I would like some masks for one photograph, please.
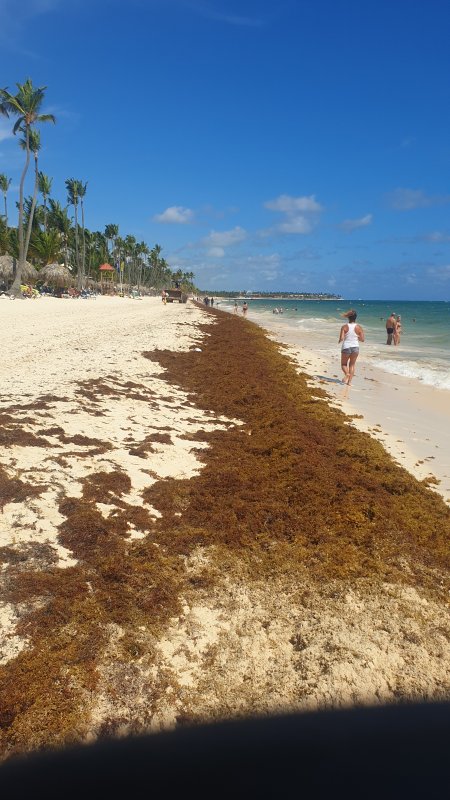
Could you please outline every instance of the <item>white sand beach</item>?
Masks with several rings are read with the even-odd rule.
[[[192,450],[204,448],[205,443],[182,439],[183,435],[201,429],[210,429],[220,423],[194,407],[178,389],[173,388],[169,397],[166,384],[158,379],[160,368],[143,357],[142,352],[157,349],[185,350],[197,344],[196,323],[209,321],[194,305],[162,304],[159,298],[130,299],[99,296],[88,300],[63,300],[47,297],[34,301],[11,301],[5,298],[0,304],[0,332],[2,344],[0,413],[13,411],[16,425],[33,437],[47,431],[41,442],[3,447],[0,453],[0,464],[10,476],[46,489],[40,496],[4,505],[0,518],[0,547],[41,543],[55,551],[57,567],[68,567],[76,563],[71,553],[58,542],[58,527],[63,519],[58,510],[58,499],[64,495],[80,497],[82,478],[96,471],[121,470],[131,481],[131,491],[125,499],[132,504],[142,504],[141,491],[162,477],[188,478],[199,470],[199,462]],[[0,620],[5,625],[0,641],[0,663],[15,655],[25,643],[7,635],[15,621],[13,610],[5,606],[0,612]],[[151,471],[146,460],[129,453],[152,434],[170,429],[172,444],[157,443],[152,454]],[[106,496],[100,510],[105,518],[112,509]],[[131,539],[144,535],[138,530],[132,530]]]
[[[182,613],[174,617],[158,642],[143,628],[133,633],[142,654],[132,662],[124,660],[120,644],[126,632],[117,624],[108,625],[109,641],[98,666],[99,686],[89,699],[90,728],[81,732],[85,739],[95,738],[105,721],[116,721],[120,732],[173,726],[183,714],[209,718],[284,710],[394,701],[399,697],[444,697],[450,690],[450,636],[446,609],[415,588],[388,583],[335,584],[316,589],[305,574],[302,581],[272,577],[250,584],[231,558],[212,587],[194,589],[209,556],[205,547],[182,561],[194,587],[182,598]],[[69,569],[76,561],[74,553],[58,541],[62,517],[57,507],[61,496],[81,497],[83,478],[96,472],[121,471],[132,486],[122,499],[133,505],[143,505],[142,490],[164,477],[191,478],[203,468],[196,452],[207,446],[198,432],[226,427],[228,421],[197,408],[184,392],[161,381],[161,368],[141,355],[154,349],[187,350],[203,346],[198,324],[213,323],[215,319],[193,304],[163,306],[159,298],[129,299],[101,297],[85,300],[0,301],[0,332],[2,341],[0,414],[14,416],[13,434],[24,431],[32,438],[1,448],[0,465],[8,476],[45,489],[40,495],[6,502],[0,515],[0,547],[25,556],[33,567]],[[432,473],[443,482],[436,488],[449,499],[448,432],[445,407],[439,405],[440,394],[415,389],[406,381],[390,380],[365,367],[363,352],[352,389],[316,379],[316,374],[339,376],[338,363],[320,364],[312,353],[290,347],[289,355],[346,413],[364,415],[351,423],[368,430],[392,450],[397,460],[420,478]],[[25,637],[15,635],[19,608],[5,602],[0,605],[0,664],[7,664],[30,645]],[[135,457],[136,447],[169,431],[171,444],[155,438],[146,458]],[[107,494],[97,507],[105,519],[116,511],[114,498]],[[131,522],[128,527],[129,542],[147,535]],[[0,575],[5,575],[9,564],[5,558]]]

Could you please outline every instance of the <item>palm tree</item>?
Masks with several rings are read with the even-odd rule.
[[[105,226],[104,235],[108,242],[112,242],[112,249],[113,257],[115,254],[116,246],[116,242],[119,232],[119,226],[115,224],[109,224]]]
[[[3,217],[0,217],[0,255],[8,254],[9,250],[9,240],[8,229],[5,222]]]
[[[159,277],[160,285],[166,284],[167,282],[171,282],[173,274],[170,268],[168,263],[165,258],[160,258],[158,262]]]
[[[85,273],[86,247],[85,234],[84,204],[84,198],[86,194],[87,188],[87,181],[84,185],[82,182],[79,182],[78,189],[78,195],[80,200],[82,221],[82,267],[81,265],[82,282],[84,281]]]
[[[137,242],[135,237],[129,234],[125,237],[124,244],[124,252],[126,259],[126,263],[128,266],[128,284],[131,288],[131,284],[135,282],[132,280],[133,276],[133,269],[135,265],[136,251]]]
[[[81,184],[77,179],[72,178],[66,180],[65,183],[67,191],[67,199],[68,203],[74,206],[75,228],[75,258],[78,277],[78,289],[82,289],[82,278],[80,270],[79,258],[78,227],[78,212],[79,192]]]
[[[3,193],[4,197],[5,220],[6,228],[8,228],[8,223],[7,202],[7,193],[9,188],[11,184],[11,178],[9,178],[4,174],[0,174],[0,189]]]
[[[63,241],[65,260],[65,266],[69,267],[68,258],[68,245],[71,228],[71,222],[68,215],[67,206],[63,208],[59,202],[51,198],[49,201],[50,208],[49,213],[49,226],[60,232]]]
[[[7,89],[0,89],[0,112],[7,116],[11,114],[17,117],[13,130],[14,136],[19,130],[25,133],[26,153],[26,159],[19,186],[19,210],[18,231],[19,257],[16,271],[16,275],[11,288],[13,294],[20,296],[21,276],[26,257],[23,216],[24,185],[30,159],[30,133],[34,124],[50,121],[55,123],[55,117],[51,114],[41,114],[40,112],[44,98],[44,93],[47,87],[34,87],[30,78],[23,84],[16,84],[18,91],[16,95],[12,95]]]
[[[24,249],[25,261],[27,257],[28,250],[33,224],[35,210],[36,206],[39,180],[38,161],[38,153],[41,147],[40,132],[34,128],[29,131],[29,135],[28,142],[25,138],[20,140],[20,145],[25,151],[28,147],[34,156],[35,174],[34,188],[30,210],[29,209],[28,222],[26,228],[25,244]]]
[[[144,241],[141,242],[136,245],[136,251],[138,259],[139,264],[137,284],[139,291],[141,286],[142,281],[143,269],[147,262],[147,258],[150,252],[148,247]]]
[[[89,273],[92,268],[97,268],[109,258],[107,242],[105,235],[99,231],[89,233],[88,239],[89,249]]]
[[[109,251],[109,243],[111,243],[112,248],[109,254],[113,261],[115,266],[119,271],[121,291],[122,291],[122,281],[123,273],[121,268],[120,259],[120,250],[117,258],[117,246],[119,230],[119,226],[116,224],[109,224],[105,226],[104,235],[107,241]]]
[[[61,234],[56,228],[45,231],[38,230],[32,235],[30,243],[30,252],[34,258],[38,259],[42,266],[59,261],[62,247]]]
[[[38,189],[40,193],[43,197],[44,205],[44,230],[47,231],[47,219],[48,213],[47,204],[47,200],[51,192],[52,185],[53,179],[49,177],[42,172],[39,172],[38,177]]]
[[[162,248],[159,244],[155,244],[151,250],[149,256],[152,272],[152,283],[156,286],[159,281],[159,259]]]

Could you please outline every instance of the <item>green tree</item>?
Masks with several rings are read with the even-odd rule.
[[[7,195],[9,188],[11,184],[11,178],[9,178],[4,174],[0,174],[0,189],[3,193],[4,197],[4,207],[5,213],[4,213],[6,228],[8,228],[8,222],[7,199]]]
[[[85,228],[84,205],[84,198],[86,194],[87,188],[87,181],[84,185],[82,182],[79,182],[78,190],[78,194],[80,201],[81,208],[82,226],[82,260],[81,267],[82,279],[82,283],[84,282],[85,274],[86,252]]]
[[[149,257],[151,268],[151,283],[157,288],[160,283],[160,255],[162,248],[160,244],[155,244],[153,248],[150,251]]]
[[[47,220],[48,214],[47,201],[50,195],[52,186],[53,179],[49,177],[42,172],[39,172],[38,177],[38,189],[43,198],[44,210],[44,230],[47,231]]]
[[[108,243],[111,242],[111,248],[109,248],[110,254],[112,254],[114,259],[116,247],[116,241],[119,234],[119,226],[115,224],[109,224],[105,226],[104,235]]]
[[[20,297],[20,287],[23,267],[26,259],[26,253],[23,212],[24,186],[30,160],[30,134],[35,124],[49,121],[55,123],[55,117],[51,114],[40,114],[44,98],[44,94],[47,87],[34,87],[31,79],[27,79],[24,84],[16,84],[18,90],[16,95],[11,94],[7,89],[0,89],[0,112],[7,116],[13,115],[17,117],[12,133],[16,134],[19,130],[24,133],[26,156],[19,187],[19,209],[18,232],[19,255],[15,277],[10,292]]]
[[[9,241],[8,230],[7,226],[3,217],[0,217],[0,256],[9,252]]]
[[[28,250],[34,221],[38,190],[39,179],[38,160],[38,155],[41,145],[40,132],[36,129],[30,129],[28,141],[24,138],[20,140],[20,145],[25,151],[29,146],[29,150],[33,153],[34,159],[34,168],[35,176],[34,187],[31,205],[29,210],[27,223],[25,227],[25,259],[27,258]]]
[[[63,208],[59,202],[53,199],[49,199],[49,212],[48,219],[49,227],[57,230],[61,235],[64,251],[65,264],[67,268],[69,265],[68,253],[69,239],[71,228],[71,222],[68,213],[67,207]]]
[[[82,278],[79,259],[79,243],[78,210],[78,206],[80,195],[81,182],[73,178],[65,180],[65,184],[67,191],[67,202],[75,207],[74,208],[75,251],[75,258],[78,280],[78,289],[82,289]]]
[[[62,237],[60,232],[55,228],[47,231],[35,231],[31,237],[30,246],[30,252],[35,259],[39,261],[41,266],[45,266],[51,263],[58,262],[61,256],[62,246]]]

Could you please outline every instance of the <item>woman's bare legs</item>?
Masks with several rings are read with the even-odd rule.
[[[341,367],[344,374],[343,382],[348,384],[349,374],[349,364],[350,358],[348,354],[342,353],[341,354]]]
[[[348,374],[348,376],[347,385],[351,385],[351,383],[355,373],[355,369],[356,361],[358,357],[359,353],[351,353],[349,357]]]

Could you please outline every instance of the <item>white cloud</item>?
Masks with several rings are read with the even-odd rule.
[[[215,246],[217,247],[212,247],[207,251],[207,255],[210,257],[215,258],[221,258],[225,255],[225,251],[223,247],[219,247]]]
[[[264,237],[276,234],[300,234],[302,235],[310,233],[318,220],[318,213],[324,209],[316,200],[315,195],[295,197],[284,194],[264,203],[264,207],[272,211],[278,212],[284,215],[284,219],[276,225],[270,228],[260,231],[260,235]]]
[[[264,207],[270,210],[290,214],[294,214],[297,212],[318,212],[324,209],[322,207],[315,199],[315,195],[295,197],[283,194],[277,197],[276,199],[265,202]]]
[[[191,223],[194,217],[194,213],[191,209],[180,206],[173,206],[167,208],[164,212],[154,215],[153,220],[160,223],[169,224],[186,224]]]
[[[294,215],[289,215],[285,222],[283,222],[277,225],[274,230],[286,234],[305,234],[310,233],[313,227],[312,223],[303,215],[293,216]]]
[[[450,202],[450,195],[428,195],[422,190],[416,190],[405,188],[397,188],[386,196],[390,207],[396,210],[408,210],[446,204]]]
[[[372,223],[373,218],[373,214],[368,214],[360,218],[343,220],[339,227],[346,232],[351,232],[357,229],[361,228],[366,227]]]
[[[203,246],[214,248],[222,248],[242,242],[247,238],[247,232],[239,226],[238,226],[228,231],[213,231],[206,237],[202,241]]]

